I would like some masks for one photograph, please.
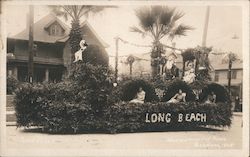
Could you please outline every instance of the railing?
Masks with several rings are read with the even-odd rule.
[[[63,65],[64,63],[63,58],[45,58],[39,57],[35,57],[33,58],[34,62],[34,63],[47,64],[59,65]],[[23,62],[27,62],[28,60],[28,56],[9,56],[11,57],[7,57],[7,60],[11,62],[16,61]]]

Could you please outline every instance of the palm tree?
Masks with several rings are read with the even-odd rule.
[[[224,57],[222,61],[225,63],[228,63],[228,88],[229,94],[231,97],[231,73],[233,61],[234,62],[237,60],[239,60],[236,54],[232,52],[229,53],[227,53]]]
[[[79,50],[80,47],[79,44],[82,39],[82,33],[80,27],[80,21],[82,17],[88,18],[87,17],[92,13],[96,13],[101,11],[108,6],[100,6],[82,5],[62,5],[58,6],[49,6],[52,10],[57,16],[61,16],[65,18],[65,20],[71,19],[71,30],[69,36],[69,40],[71,48],[72,59],[73,61],[74,53]]]
[[[141,37],[150,36],[153,40],[153,48],[151,52],[151,59],[152,75],[153,77],[157,75],[158,73],[158,67],[159,59],[161,58],[161,54],[164,53],[164,49],[162,49],[162,45],[159,41],[163,38],[166,37],[172,41],[175,37],[181,36],[185,36],[187,31],[192,29],[192,27],[182,24],[177,24],[178,20],[184,16],[184,13],[176,11],[176,9],[174,8],[170,8],[166,6],[152,6],[148,7],[144,7],[140,8],[135,11],[136,15],[139,20],[139,27],[135,26],[131,27],[131,31],[139,33],[143,36]]]

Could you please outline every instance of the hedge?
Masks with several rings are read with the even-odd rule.
[[[54,85],[50,84],[46,85],[42,84],[37,84],[33,85],[26,83],[16,92],[16,105],[15,105],[17,120],[17,127],[23,127],[36,126],[43,127],[45,131],[53,133],[66,133],[89,132],[96,132],[94,131],[110,133],[125,132],[150,131],[156,131],[160,129],[170,128],[176,128],[183,129],[192,127],[210,125],[222,127],[226,126],[230,126],[232,115],[230,105],[226,103],[207,104],[196,102],[190,102],[174,104],[173,103],[161,102],[156,103],[148,102],[141,104],[130,104],[126,102],[121,102],[107,105],[103,109],[101,115],[97,114],[91,107],[90,105],[83,101],[77,103],[73,101],[73,96],[66,86],[71,86],[64,83]],[[206,122],[185,122],[178,123],[176,118],[179,113],[185,114],[194,113],[201,113],[206,114]],[[146,113],[150,114],[157,113],[171,113],[172,117],[170,123],[163,122],[157,123],[145,123]],[[72,97],[72,99],[65,99],[68,97]]]
[[[178,104],[164,102],[154,103],[135,104],[121,103],[112,105],[106,114],[106,116],[109,116],[108,123],[108,128],[110,132],[123,132],[152,131],[156,131],[160,129],[172,129],[176,128],[181,129],[193,128],[199,126],[208,126],[206,125],[214,126],[223,127],[231,125],[231,119],[232,115],[231,110],[228,104],[222,103],[214,104],[216,103],[209,103],[211,104],[205,103],[201,104],[197,102],[178,103]],[[206,121],[189,122],[184,120],[178,123],[178,115],[181,114],[185,115],[188,114],[193,114],[191,113],[198,114],[202,114],[206,115]],[[155,114],[162,114],[160,115],[171,113],[170,122],[163,121],[151,122],[146,122],[147,112],[148,114],[148,120],[150,120],[150,115]]]
[[[7,79],[7,94],[13,94],[16,89],[17,89],[19,84],[20,84],[18,80],[11,76],[8,76]]]
[[[199,96],[200,98],[200,102],[204,102],[206,100],[207,96],[208,95],[212,93],[210,92],[214,92],[214,93],[216,96],[216,102],[220,102],[229,103],[230,101],[229,93],[228,93],[227,89],[223,86],[219,84],[215,83],[211,83],[207,84],[207,85],[203,87],[202,92]]]

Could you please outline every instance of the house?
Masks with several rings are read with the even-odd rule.
[[[70,28],[64,23],[63,23],[55,14],[51,13],[34,23],[34,45],[36,45],[36,50],[34,53],[34,76],[33,80],[36,82],[51,81],[60,81],[65,73],[68,67],[71,62],[71,54],[69,42],[69,38]],[[28,24],[26,29],[15,35],[7,38],[7,75],[10,76],[11,75],[20,81],[27,81],[28,73],[28,51],[29,29]],[[97,45],[102,52],[106,52],[105,48],[109,47],[97,34],[91,26],[86,20],[80,26],[83,33],[83,39],[90,45]]]
[[[212,78],[212,82],[213,81],[219,84],[223,85],[227,87],[228,85],[228,63],[224,63],[222,57],[223,56],[214,56],[212,54],[210,60],[214,70],[213,71],[211,74]],[[241,98],[242,98],[242,91],[243,73],[243,64],[241,60],[236,60],[238,61],[233,62],[231,70],[231,93],[233,97],[238,96]]]

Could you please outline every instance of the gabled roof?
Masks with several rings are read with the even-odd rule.
[[[223,57],[225,56],[221,55],[216,55],[210,54],[209,57],[212,67],[213,65],[214,70],[228,70],[228,63],[223,62]],[[237,60],[233,62],[232,65],[232,69],[243,69],[243,64],[242,60]]]
[[[84,27],[88,27],[90,30],[101,44],[106,48],[110,46],[109,45],[101,39],[94,29],[93,28],[86,19],[83,23],[82,22],[80,26],[81,28]]]
[[[62,42],[66,42],[69,38],[70,28],[58,18],[57,18],[55,14],[51,13],[41,19],[35,23],[34,24],[34,41],[40,42],[51,43]],[[58,23],[65,31],[65,35],[61,36],[51,36],[46,30],[50,25],[54,23],[54,22],[58,22]],[[88,27],[91,32],[93,33],[96,38],[104,48],[110,46],[102,40],[95,31],[92,27],[88,22],[89,21],[84,21],[80,26],[81,28],[86,27]],[[13,36],[9,37],[9,39],[26,40],[28,40],[29,36],[29,28],[26,28],[21,32]]]
[[[34,24],[34,41],[50,43],[60,42],[64,42],[60,40],[64,39],[67,35],[68,36],[70,30],[68,26],[64,24],[61,20],[57,18],[55,14],[51,13],[41,19],[35,23]],[[65,35],[63,36],[53,36],[49,35],[49,34],[46,30],[46,28],[50,26],[50,25],[55,22],[59,22],[58,23],[65,31]],[[8,38],[12,39],[27,40],[28,40],[29,36],[29,28],[25,28],[23,31],[11,37]]]

